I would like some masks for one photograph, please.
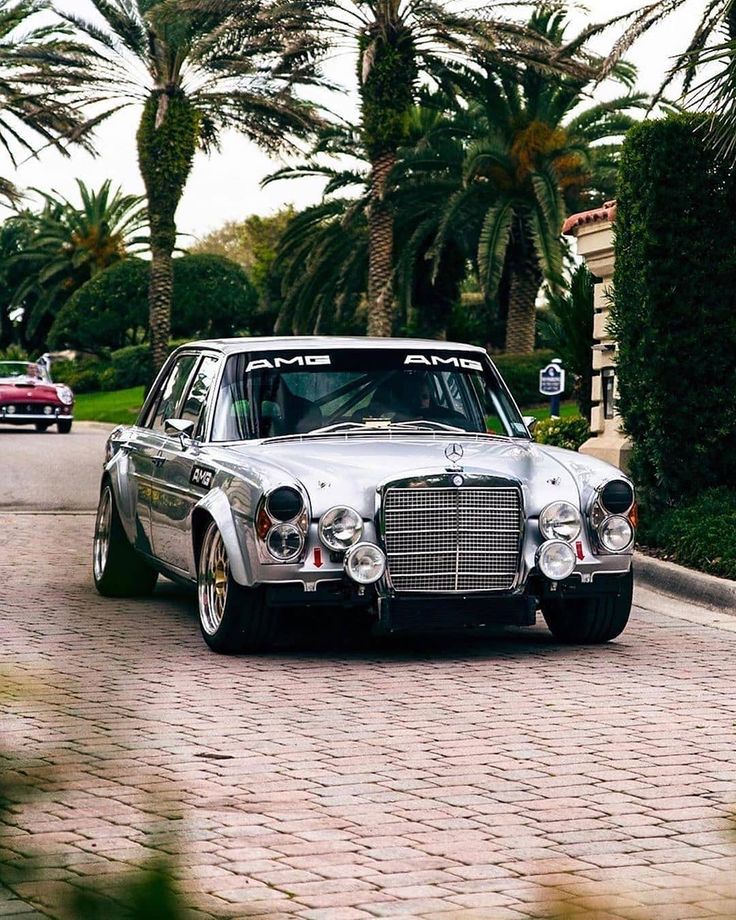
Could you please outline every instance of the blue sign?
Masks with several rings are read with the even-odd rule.
[[[557,363],[551,363],[539,371],[539,393],[546,396],[553,396],[560,395],[564,392],[565,386],[565,371]]]

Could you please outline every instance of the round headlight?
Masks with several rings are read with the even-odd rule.
[[[70,388],[63,385],[57,387],[57,394],[60,401],[65,405],[71,405],[73,401],[73,394]]]
[[[281,523],[273,526],[269,531],[266,538],[266,545],[270,554],[277,560],[283,562],[292,561],[300,555],[304,544],[304,538],[302,532],[292,524]]]
[[[302,511],[304,507],[304,502],[301,494],[293,487],[286,486],[277,488],[268,495],[266,506],[268,512],[272,519],[281,522],[294,520]]]
[[[634,500],[634,495],[633,490],[630,484],[622,480],[611,480],[602,489],[600,495],[601,506],[610,514],[623,514],[631,508]]]
[[[581,516],[577,508],[567,501],[555,501],[546,506],[540,514],[539,525],[542,536],[547,540],[560,540],[573,541],[579,536],[581,528]]]
[[[542,544],[537,553],[537,564],[542,574],[552,581],[561,581],[568,577],[573,571],[576,565],[576,556],[572,547],[567,543],[560,540],[552,540]]]
[[[634,539],[634,528],[628,519],[622,515],[611,515],[598,526],[598,535],[602,546],[609,552],[616,553],[624,551],[630,547]]]
[[[319,521],[318,531],[321,541],[329,548],[336,551],[344,550],[356,543],[361,539],[363,532],[363,519],[354,509],[347,507],[334,507],[326,512]]]
[[[369,543],[357,543],[348,550],[345,557],[345,571],[352,580],[362,585],[367,585],[376,582],[383,576],[386,566],[386,559],[384,553],[377,545]]]

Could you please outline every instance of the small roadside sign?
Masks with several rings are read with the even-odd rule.
[[[539,390],[540,394],[548,397],[560,395],[564,392],[565,386],[565,371],[558,363],[552,362],[539,371]]]

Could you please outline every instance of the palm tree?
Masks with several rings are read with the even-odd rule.
[[[580,111],[591,81],[582,77],[544,72],[535,67],[502,67],[481,57],[473,67],[459,67],[454,74],[458,92],[467,105],[458,110],[448,131],[463,142],[454,149],[462,155],[461,179],[437,218],[434,272],[449,239],[464,238],[487,298],[496,298],[504,280],[508,288],[506,351],[526,354],[534,348],[536,300],[543,280],[555,288],[562,280],[564,249],[559,232],[567,212],[598,197],[601,201],[612,194],[618,148],[625,131],[635,122],[633,112],[649,107],[648,97],[630,92],[634,71],[620,62],[613,75],[627,90],[623,95]],[[558,47],[577,47],[575,42],[565,42],[565,13],[542,9],[534,13],[528,26]],[[415,167],[446,184],[449,176],[458,174],[458,169],[440,158],[439,166],[423,154]]]
[[[0,144],[14,167],[18,165],[19,156],[35,156],[37,145],[53,145],[63,153],[67,153],[67,143],[75,142],[87,145],[82,130],[85,120],[75,109],[68,85],[62,77],[61,69],[72,68],[76,48],[60,31],[38,21],[34,24],[28,21],[39,11],[39,4],[33,0],[0,0]],[[0,176],[0,195],[14,205],[23,197],[11,180]]]
[[[139,166],[146,190],[152,256],[149,295],[152,356],[155,370],[163,364],[168,351],[172,287],[172,254],[177,238],[176,213],[198,147],[207,151],[216,146],[221,129],[235,127],[268,151],[280,149],[309,133],[317,121],[312,107],[294,94],[296,86],[316,83],[316,45],[307,22],[308,5],[297,0],[143,0],[90,0],[101,21],[89,21],[58,6],[57,14],[73,26],[85,47],[77,59],[87,72],[72,74],[80,103],[101,107],[98,122],[129,104],[143,104],[137,136]]]
[[[736,3],[732,0],[705,0],[699,21],[686,47],[673,56],[673,62],[653,100],[657,102],[671,86],[677,77],[683,77],[683,97],[692,94],[692,103],[705,108],[711,115],[711,129],[707,137],[721,155],[732,158],[736,152]],[[648,31],[666,21],[669,16],[685,4],[688,0],[650,0],[652,1],[617,19],[630,21],[628,27],[615,44],[607,59],[602,76],[611,70],[636,40]],[[695,83],[698,73],[705,67],[709,74],[699,85]]]
[[[22,324],[24,339],[27,343],[41,345],[56,313],[65,300],[84,283],[101,271],[147,244],[147,238],[140,235],[147,218],[142,197],[124,194],[118,189],[112,192],[110,180],[103,183],[99,190],[90,190],[81,180],[77,180],[81,203],[80,207],[61,195],[39,192],[44,202],[42,210],[35,214],[25,211],[7,221],[5,227],[16,225],[29,236],[23,249],[11,260],[22,278],[12,296],[11,306],[24,309]]]
[[[555,68],[560,48],[550,46],[544,35],[530,33],[522,25],[493,14],[494,5],[501,9],[509,5],[501,0],[488,4],[482,17],[453,12],[452,5],[425,0],[339,0],[324,5],[324,21],[337,42],[346,41],[358,49],[358,75],[361,104],[361,129],[362,145],[370,161],[368,224],[369,249],[368,314],[368,335],[391,335],[394,316],[393,274],[394,222],[388,199],[389,178],[396,164],[398,150],[407,141],[407,125],[415,99],[420,74],[429,75],[441,84],[447,69],[447,59],[467,53],[472,47],[483,47],[498,62],[524,60]]]
[[[299,334],[353,329],[355,309],[365,305],[368,282],[368,213],[370,205],[370,165],[362,145],[362,135],[359,129],[346,125],[331,125],[323,128],[308,158],[301,165],[279,169],[262,181],[263,186],[279,181],[318,176],[326,181],[322,202],[294,215],[280,238],[273,267],[280,280],[282,299],[275,327],[276,332]]]

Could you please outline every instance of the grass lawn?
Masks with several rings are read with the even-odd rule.
[[[144,387],[135,387],[116,391],[87,393],[77,395],[74,410],[75,420],[97,421],[121,424],[130,424],[135,420],[142,404],[145,394]]]
[[[521,408],[522,415],[527,416],[533,416],[539,421],[550,418],[549,409],[549,403]],[[566,402],[561,404],[560,413],[561,419],[579,416],[579,411],[576,402]]]

